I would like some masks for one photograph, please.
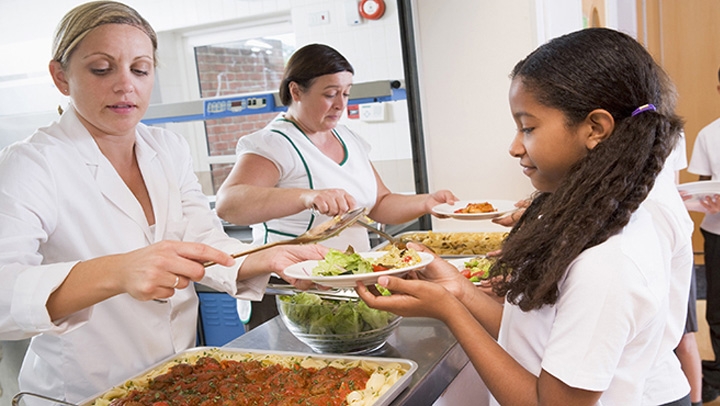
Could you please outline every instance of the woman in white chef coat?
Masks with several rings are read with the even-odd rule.
[[[406,195],[393,193],[387,188],[369,160],[370,145],[347,127],[338,123],[346,108],[354,73],[353,66],[336,50],[324,44],[309,44],[297,50],[288,61],[279,90],[280,101],[289,108],[260,131],[240,138],[237,145],[237,160],[230,174],[217,193],[216,209],[220,217],[234,224],[252,225],[254,241],[263,243],[297,236],[319,222],[357,207],[367,207],[369,217],[382,224],[400,224],[431,212],[433,206],[446,202],[456,202],[456,197],[449,191],[443,190],[430,194]],[[343,250],[350,244],[358,252],[370,250],[367,230],[357,225],[347,229],[337,237],[326,241],[324,245]]]
[[[164,358],[195,345],[198,301],[192,282],[199,282],[243,299],[261,299],[270,271],[282,275],[283,268],[302,259],[321,258],[327,250],[316,245],[264,251],[235,261],[227,254],[247,247],[225,234],[219,221],[210,209],[194,174],[188,146],[181,136],[160,128],[151,128],[139,123],[148,106],[153,85],[157,43],[153,29],[135,10],[116,2],[104,1],[83,4],[70,11],[61,21],[55,35],[50,71],[57,88],[71,100],[58,121],[0,152],[0,340],[32,338],[19,378],[20,389],[75,403],[120,382]],[[204,261],[214,261],[220,265],[203,268]]]

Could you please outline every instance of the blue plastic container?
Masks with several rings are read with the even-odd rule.
[[[242,335],[245,331],[245,326],[240,320],[237,312],[236,299],[225,293],[217,292],[198,292],[200,302],[199,337],[199,344],[207,346],[222,346]]]

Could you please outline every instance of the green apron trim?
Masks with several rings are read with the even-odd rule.
[[[314,190],[313,178],[308,165],[304,157],[298,148],[289,136],[278,130],[273,129],[270,131],[280,135],[286,139],[291,145],[295,151],[298,155],[302,163],[306,173],[308,180],[309,185],[309,189]],[[265,235],[264,240],[267,244],[268,234],[271,233],[295,238],[299,235],[296,235],[276,230],[268,228],[267,224],[263,223],[265,230]],[[312,226],[316,217],[312,213],[310,220],[306,228],[306,231],[310,229]],[[279,120],[291,122],[291,121],[283,119],[279,119]],[[302,132],[302,131],[298,128]]]
[[[346,163],[349,158],[349,153],[346,144],[342,138],[339,134],[336,129],[332,129],[331,131],[341,144],[343,149],[343,153],[344,159],[337,165],[342,166]],[[277,119],[277,121],[282,121],[287,122],[293,125],[300,133],[304,135],[306,139],[312,143],[312,142],[309,138],[296,123],[292,121],[282,117]],[[278,132],[275,129],[274,131]],[[297,147],[296,150],[297,152]]]

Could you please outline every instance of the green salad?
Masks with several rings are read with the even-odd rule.
[[[356,253],[350,245],[345,252],[334,249],[330,249],[326,255],[324,260],[319,261],[316,267],[312,270],[312,274],[316,276],[335,276],[344,275],[361,274],[384,271],[391,269],[407,267],[421,262],[422,260],[419,254],[414,250],[410,248],[400,249],[394,246],[380,257],[373,260],[366,259]]]
[[[373,272],[373,267],[370,261],[362,257],[349,246],[345,253],[335,249],[330,249],[326,255],[324,260],[319,261],[317,265],[313,270],[313,275],[330,276],[336,276],[344,274],[356,274],[369,273]]]
[[[279,297],[282,314],[304,333],[313,334],[356,334],[385,327],[392,321],[397,318],[395,314],[370,308],[363,300],[339,301],[322,299],[316,294],[304,292]]]

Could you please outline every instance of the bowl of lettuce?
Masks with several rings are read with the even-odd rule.
[[[360,299],[346,300],[334,300],[322,299],[316,294],[304,292],[291,295],[276,295],[277,306],[281,319],[290,332],[299,340],[318,353],[363,354],[380,350],[384,345],[387,339],[397,327],[400,321],[401,317],[389,312],[372,309]]]

